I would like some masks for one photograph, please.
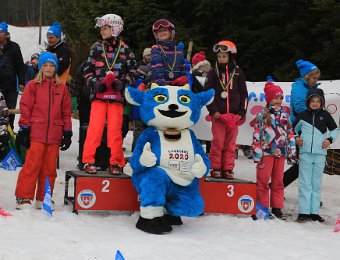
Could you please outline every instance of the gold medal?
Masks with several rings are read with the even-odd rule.
[[[168,75],[170,79],[173,79],[174,78],[174,74],[171,70]]]
[[[221,97],[225,99],[226,98],[228,97],[228,93],[226,91],[222,91],[224,92],[221,92]]]

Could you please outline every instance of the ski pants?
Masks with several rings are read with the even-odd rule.
[[[236,141],[238,133],[238,127],[232,128],[233,127],[228,127],[225,123],[220,120],[214,120],[212,123],[212,131],[213,137],[209,154],[209,158],[211,163],[211,168],[214,169],[229,170],[233,170],[235,165],[235,159]]]
[[[300,154],[299,171],[299,175],[298,202],[298,206],[299,214],[319,214],[320,201],[322,182],[323,173],[326,159],[326,155],[321,155],[309,153]]]
[[[262,163],[264,166],[262,169],[258,163],[257,168],[257,184],[256,188],[257,194],[257,201],[265,207],[269,209],[269,204],[273,208],[280,208],[280,209],[284,207],[284,187],[283,182],[284,162],[285,158],[283,156],[279,157],[269,156],[263,156]],[[271,178],[271,187],[269,187],[269,182]],[[270,198],[270,204],[269,201],[269,196]],[[268,195],[270,191],[270,196]]]
[[[132,175],[132,179],[134,186],[139,194],[140,198],[140,213],[143,218],[151,219],[157,217],[163,216],[166,211],[171,215],[176,216],[183,216],[194,217],[203,213],[204,203],[201,195],[199,192],[199,179],[195,178],[192,183],[187,186],[180,186],[172,181],[164,169],[157,167],[153,167],[141,172],[135,173]]]
[[[123,167],[125,166],[125,162],[122,145],[123,143],[122,133],[123,113],[123,104],[117,102],[111,103],[98,100],[94,100],[91,105],[90,120],[85,142],[84,144],[82,161],[85,163],[95,163],[95,155],[96,149],[100,146],[106,120],[107,118],[107,146],[111,149],[110,164],[117,164]]]
[[[46,178],[48,178],[50,185],[52,193],[53,191],[55,180],[57,176],[56,166],[57,162],[57,158],[59,154],[59,144],[48,144],[36,142],[32,141],[29,149],[27,150],[25,162],[19,174],[15,193],[16,197],[34,200],[34,194],[36,189],[36,194],[35,196],[36,200],[43,201],[44,197],[44,193]]]

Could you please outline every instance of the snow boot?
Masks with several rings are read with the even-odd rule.
[[[164,217],[165,220],[168,224],[173,225],[182,225],[183,223],[180,216],[174,216],[169,214],[165,214]]]
[[[84,168],[83,168],[86,173],[91,174],[96,174],[97,172],[96,165],[95,167],[94,163],[85,163],[84,166]]]
[[[146,219],[140,216],[138,221],[136,224],[136,228],[141,230],[147,233],[155,234],[160,235],[168,233],[173,230],[172,229],[171,225],[166,222],[164,216],[160,217],[156,217],[152,219]]]
[[[16,209],[20,210],[27,209],[31,207],[31,201],[28,199],[22,198],[18,198],[17,196],[16,201]]]
[[[123,173],[123,169],[120,165],[116,164],[113,164],[109,166],[109,174],[112,175],[119,175]]]
[[[221,178],[222,177],[221,172],[221,170],[219,169],[212,169],[210,173],[211,177],[216,178]]]
[[[317,221],[321,223],[325,222],[325,219],[319,215],[317,214],[310,214],[310,216],[309,216],[313,221]]]
[[[304,223],[308,220],[309,216],[308,214],[299,214],[297,220],[295,220],[299,223]]]
[[[223,170],[222,173],[222,178],[227,179],[234,179],[234,172],[231,170]]]
[[[286,220],[287,218],[287,216],[283,214],[280,208],[272,208],[272,209],[271,213],[277,218],[281,220]]]

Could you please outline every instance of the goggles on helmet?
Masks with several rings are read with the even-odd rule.
[[[169,21],[165,19],[161,19],[159,20],[158,20],[154,23],[152,27],[152,31],[154,32],[158,31],[161,27],[166,28],[172,30],[176,29],[175,28],[173,24]]]
[[[95,27],[99,27],[100,28],[106,25],[112,26],[116,26],[119,27],[124,25],[124,22],[121,20],[104,19],[102,18],[96,18],[96,23]]]
[[[236,47],[232,47],[227,45],[221,44],[218,43],[213,46],[213,51],[216,52],[231,52],[233,54],[237,53],[237,51]]]

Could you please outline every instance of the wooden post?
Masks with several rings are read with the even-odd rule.
[[[190,63],[192,51],[193,45],[193,41],[190,41],[189,44],[187,54],[187,59]]]

